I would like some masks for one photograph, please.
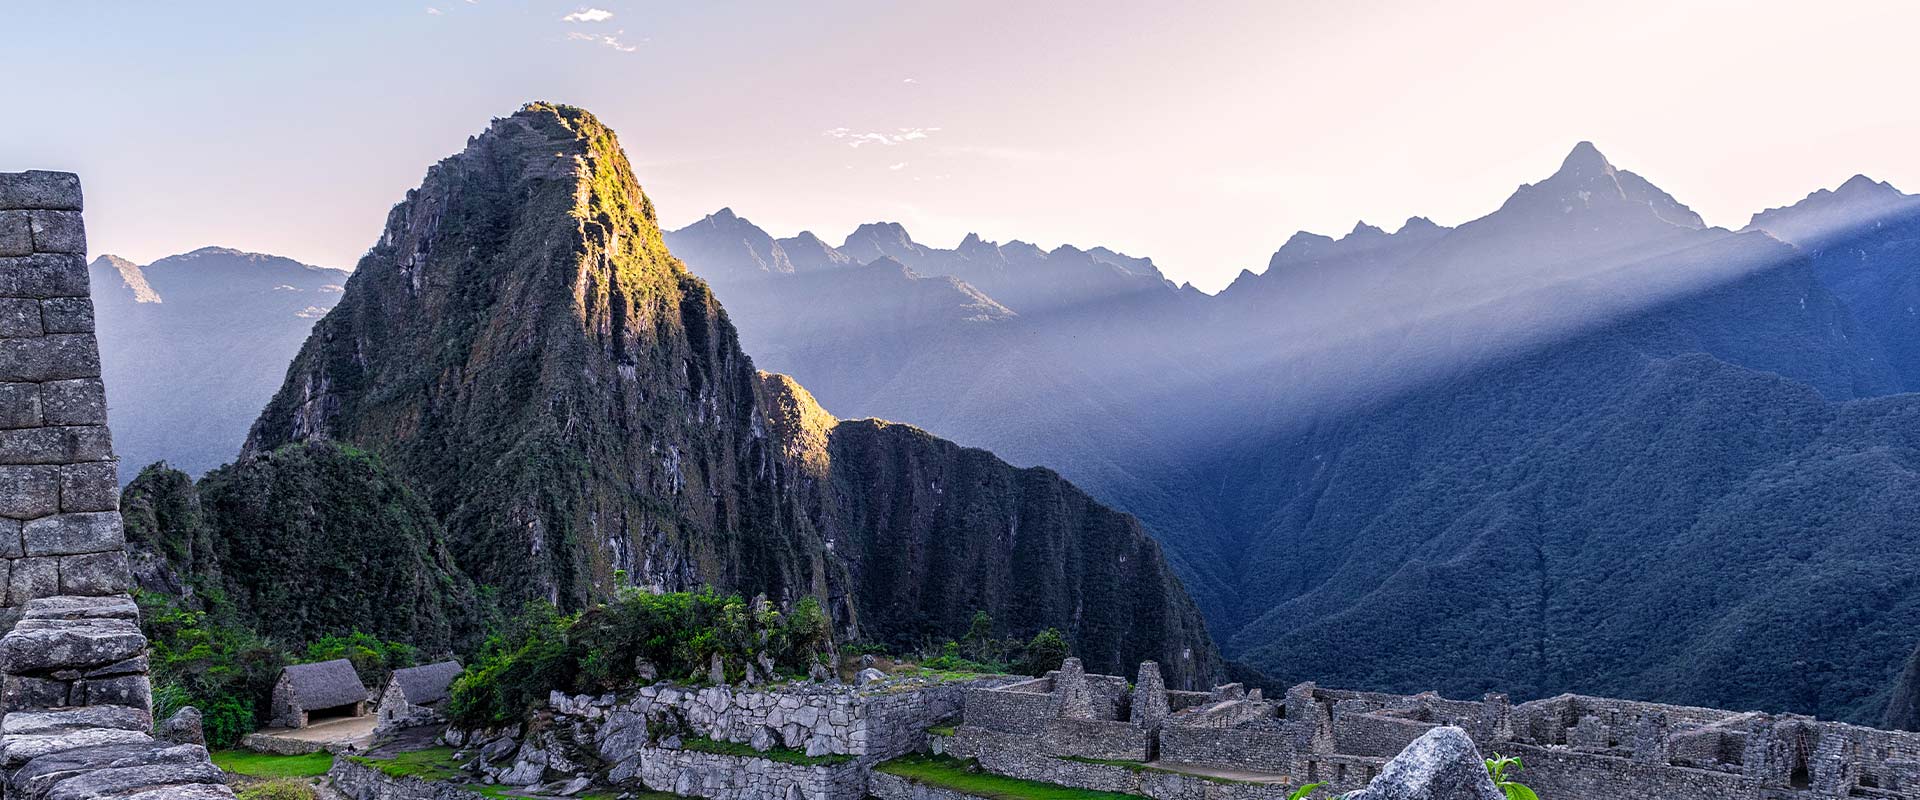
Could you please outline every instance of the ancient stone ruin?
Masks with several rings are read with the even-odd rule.
[[[118,505],[117,467],[111,446],[88,281],[79,179],[68,172],[0,173],[0,556],[4,556],[6,588],[0,614],[6,633],[0,639],[0,786],[9,800],[232,798],[198,738],[198,728],[175,719],[161,727],[171,739],[155,738],[145,640],[138,627],[138,609],[126,593],[131,584]]]
[[[1151,677],[1148,663],[1130,693],[1123,677],[1086,675],[1072,658],[1058,673],[1012,685],[969,689],[962,724],[943,748],[1001,774],[1086,788],[1161,796],[1137,772],[1089,762],[1140,761],[1175,770],[1197,768],[1250,780],[1273,775],[1275,786],[1322,781],[1335,793],[1376,786],[1389,760],[1438,729],[1454,728],[1480,752],[1522,757],[1525,783],[1554,800],[1599,800],[1622,797],[1760,800],[1855,797],[1920,798],[1920,734],[1867,728],[1794,715],[1737,712],[1570,695],[1514,705],[1499,693],[1468,701],[1444,699],[1436,694],[1403,695],[1323,689],[1306,682],[1271,700],[1233,684],[1206,693],[1166,691]],[[1286,797],[1277,789],[1234,797]]]

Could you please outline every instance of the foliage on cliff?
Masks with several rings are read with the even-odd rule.
[[[211,471],[196,487],[182,473],[157,465],[148,468],[122,495],[129,509],[129,544],[136,564],[157,565],[140,571],[144,588],[178,597],[190,597],[199,589],[216,589],[237,617],[260,635],[295,644],[359,631],[379,639],[404,641],[429,654],[450,652],[477,642],[481,621],[472,583],[452,563],[441,527],[429,509],[372,455],[349,446],[317,442],[289,446]]]
[[[508,723],[544,701],[552,690],[595,693],[624,688],[659,677],[698,683],[709,679],[712,662],[718,657],[729,681],[741,680],[752,669],[764,679],[807,674],[831,646],[829,624],[817,601],[805,597],[784,614],[763,600],[749,601],[708,591],[656,594],[625,590],[615,599],[575,615],[563,614],[549,604],[536,602],[487,639],[476,662],[453,684],[451,716],[472,726]],[[765,664],[774,666],[773,674],[765,673]]]

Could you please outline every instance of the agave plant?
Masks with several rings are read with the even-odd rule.
[[[1490,776],[1498,788],[1502,790],[1507,800],[1539,800],[1537,793],[1529,787],[1516,781],[1506,779],[1509,769],[1516,773],[1524,770],[1524,765],[1519,757],[1505,757],[1496,752],[1492,758],[1484,762]]]
[[[1304,800],[1308,797],[1315,791],[1325,784],[1321,782],[1304,784],[1296,789],[1288,796],[1288,800]]]

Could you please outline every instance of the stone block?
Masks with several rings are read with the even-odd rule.
[[[94,307],[89,297],[72,297],[70,298],[53,298],[40,301],[42,328],[47,333],[93,333],[95,329]]]
[[[24,338],[0,338],[0,381],[40,382],[82,378],[98,378],[100,374],[99,351],[92,333],[67,333]]]
[[[116,460],[67,465],[60,467],[60,512],[105,512],[118,510],[118,481]]]
[[[0,429],[14,429],[44,425],[39,384],[12,382],[0,382]]]
[[[26,520],[47,516],[58,511],[59,499],[59,467],[48,465],[0,465],[0,517]]]
[[[48,382],[40,386],[40,405],[47,425],[106,425],[106,401],[103,384],[98,378],[79,378],[79,379]]]
[[[147,644],[135,622],[116,619],[57,620],[22,619],[0,642],[0,669],[11,675],[39,673],[70,669],[77,670],[107,665],[143,654]]]
[[[124,549],[121,516],[116,512],[104,512],[62,513],[26,522],[22,528],[26,556],[73,555]]]
[[[57,595],[59,585],[58,558],[21,558],[11,561],[11,571],[9,578],[7,603],[11,605],[21,605],[33,599]]]
[[[109,596],[49,596],[33,599],[25,603],[25,616],[30,619],[44,620],[116,619],[134,621],[139,621],[139,609],[131,597],[123,595]]]
[[[0,562],[0,582],[10,575],[10,560],[24,556],[21,532],[23,523],[19,520],[0,518],[0,558],[8,559],[8,562]]]
[[[148,676],[141,674],[95,679],[84,679],[73,684],[71,704],[88,706],[111,705],[127,706],[151,712],[151,685]]]
[[[31,255],[33,251],[31,230],[28,212],[16,210],[0,210],[0,257],[13,257]]]
[[[84,255],[74,254],[37,253],[31,256],[15,257],[0,257],[0,297],[11,297],[41,299],[60,297],[84,297],[89,295],[89,280]]]
[[[59,567],[61,592],[65,594],[86,595],[106,595],[130,591],[133,586],[126,554],[122,549],[105,552],[61,557]]]
[[[39,306],[40,301],[24,298],[0,298],[0,338],[27,337],[41,336],[44,331]]]
[[[35,252],[44,253],[83,254],[87,251],[83,215],[76,211],[40,210],[31,212],[30,219]]]
[[[0,173],[0,209],[37,209],[79,211],[83,210],[83,196],[78,176],[74,173],[39,170],[31,170],[17,173]]]
[[[39,712],[16,712],[6,716],[0,732],[6,735],[43,735],[85,728],[106,728],[122,730],[145,731],[151,727],[151,717],[137,708],[117,705],[100,705]]]
[[[15,464],[62,464],[107,460],[111,458],[111,440],[107,428],[101,425],[0,430],[0,465]]]
[[[69,682],[23,676],[7,675],[0,684],[0,710],[4,710],[8,716],[15,712],[68,706]]]

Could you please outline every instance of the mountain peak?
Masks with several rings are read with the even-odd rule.
[[[1612,171],[1613,167],[1592,142],[1584,140],[1576,144],[1564,160],[1557,174],[1582,177],[1596,176]]]

